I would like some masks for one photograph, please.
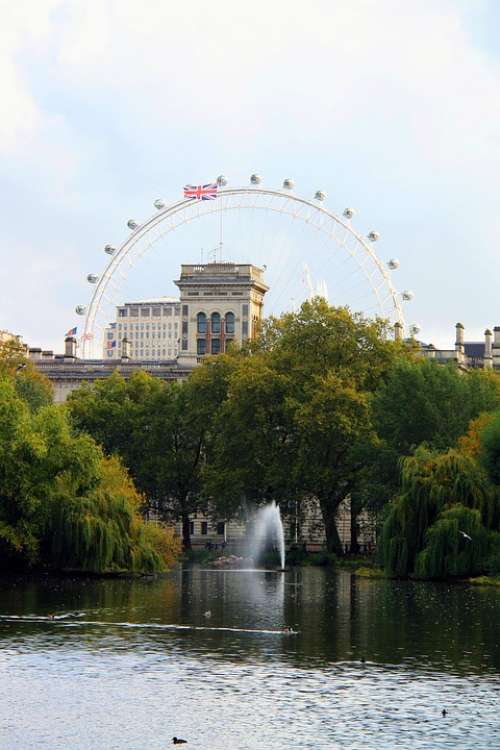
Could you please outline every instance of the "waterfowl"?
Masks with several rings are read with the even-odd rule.
[[[183,739],[175,737],[173,737],[173,741],[172,739],[173,744],[187,744],[187,741]]]
[[[212,614],[210,610],[206,610],[208,611],[204,612],[204,616],[206,619],[210,619]]]
[[[448,714],[447,713],[446,709],[443,709],[442,712],[441,711],[443,717],[444,717]]]

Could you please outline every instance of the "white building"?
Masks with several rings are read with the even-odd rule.
[[[161,360],[173,360],[177,358],[179,351],[181,309],[179,300],[169,297],[162,297],[153,299],[128,303],[117,307],[116,320],[105,329],[103,345],[103,356],[105,360],[122,359],[122,342],[125,338],[129,343],[129,355],[132,360],[154,361]]]

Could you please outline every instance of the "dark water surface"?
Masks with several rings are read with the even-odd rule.
[[[282,750],[290,748],[341,750],[408,749],[500,750],[500,589],[356,579],[349,573],[314,569],[290,570],[286,574],[204,570],[194,566],[157,580],[128,580],[0,579],[0,750],[158,750],[169,747],[174,734],[188,740],[187,750]],[[278,631],[286,623],[299,632],[291,635]]]

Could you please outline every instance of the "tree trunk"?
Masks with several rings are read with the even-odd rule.
[[[336,515],[339,503],[336,503],[329,498],[325,498],[324,500],[320,500],[320,504],[324,523],[326,540],[327,552],[342,555],[343,551],[336,524]]]
[[[359,513],[359,507],[357,502],[351,497],[350,504],[350,554],[359,554],[358,531],[358,526],[357,522]]]
[[[190,524],[190,519],[188,513],[182,513],[182,527],[183,547],[185,551],[192,549],[191,541]]]

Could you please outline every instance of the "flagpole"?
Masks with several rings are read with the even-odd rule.
[[[220,197],[221,202],[220,203],[220,213],[219,236],[219,253],[220,255],[219,262],[222,262],[222,258],[223,238],[223,218],[222,201],[222,197]]]

